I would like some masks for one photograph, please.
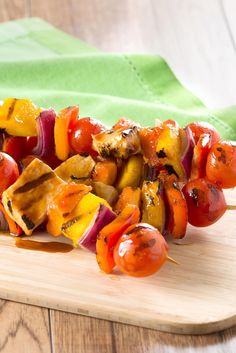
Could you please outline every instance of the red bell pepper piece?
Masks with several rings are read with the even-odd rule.
[[[115,220],[110,223],[101,230],[98,236],[96,244],[96,250],[97,256],[96,256],[98,264],[102,271],[106,273],[111,273],[115,265],[113,254],[114,248],[117,242],[121,236],[126,230],[130,225],[135,224],[139,222],[140,215],[140,211],[138,207],[134,205],[127,205],[118,216]]]

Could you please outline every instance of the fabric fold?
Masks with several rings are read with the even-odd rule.
[[[182,125],[192,121],[207,121],[215,125],[224,138],[236,139],[236,107],[212,111],[208,110],[200,100],[185,88],[178,80],[166,62],[160,56],[136,54],[103,53],[77,39],[66,34],[40,19],[32,18],[8,22],[0,25],[0,101],[9,96],[31,98],[37,105],[59,109],[65,106],[76,104],[80,106],[81,116],[93,116],[110,125],[122,115],[138,121],[144,125],[153,125],[156,119],[176,119]]]

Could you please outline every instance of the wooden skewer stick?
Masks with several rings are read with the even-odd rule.
[[[167,261],[168,261],[176,265],[179,265],[179,263],[171,257],[169,256],[167,256]]]
[[[227,210],[236,210],[236,205],[227,205]]]

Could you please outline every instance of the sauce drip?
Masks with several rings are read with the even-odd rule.
[[[24,240],[20,238],[16,238],[15,243],[16,247],[24,249],[39,251],[47,252],[52,253],[56,253],[60,252],[61,253],[65,253],[69,252],[73,250],[73,246],[72,245],[59,242],[41,242],[30,240]]]

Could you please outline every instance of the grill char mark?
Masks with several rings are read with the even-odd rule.
[[[32,181],[28,182],[17,189],[15,190],[13,194],[15,195],[18,194],[22,194],[31,190],[37,187],[46,181],[51,179],[55,177],[55,175],[53,172],[49,172],[42,175],[38,178]]]
[[[24,213],[21,218],[22,220],[25,224],[28,230],[32,230],[35,226],[34,222],[26,215]]]
[[[7,115],[6,120],[9,120],[11,117],[14,111],[15,105],[17,101],[16,97],[14,100],[13,98],[13,101],[8,110],[8,111]]]

